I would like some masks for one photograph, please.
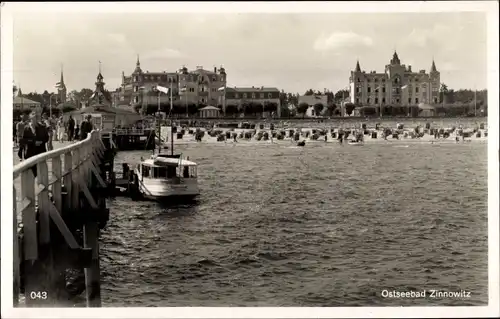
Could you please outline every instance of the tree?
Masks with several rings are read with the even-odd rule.
[[[448,88],[446,84],[442,83],[441,82],[440,93],[440,99],[439,97],[440,103],[444,103],[445,98],[445,95],[449,94],[448,93]]]
[[[350,116],[353,112],[356,107],[356,105],[352,103],[346,103],[345,106],[345,113]]]
[[[335,105],[337,104],[329,104],[327,107],[327,115],[329,116],[333,116],[334,114],[334,112],[337,106]]]
[[[273,102],[267,102],[267,100],[264,104],[264,111],[267,112],[276,112],[278,108],[278,107],[277,103]]]
[[[377,109],[375,107],[371,106],[365,106],[360,108],[360,112],[361,116],[372,116],[377,114]]]
[[[15,96],[18,90],[17,86],[14,84],[13,87],[13,96]]]
[[[239,113],[238,106],[233,104],[230,104],[226,106],[226,115],[233,116]]]
[[[315,115],[317,116],[320,115],[324,108],[324,105],[321,103],[316,103],[314,106]]]
[[[303,118],[304,118],[307,111],[309,107],[309,105],[308,104],[303,102],[304,103],[300,103],[297,108],[297,112],[298,114],[302,114]]]
[[[347,98],[351,95],[350,94],[349,90],[347,90],[343,89],[345,90],[340,90],[335,93],[334,97],[335,101],[343,100],[341,99],[343,98]]]

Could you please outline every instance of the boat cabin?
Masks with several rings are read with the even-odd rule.
[[[151,159],[147,159],[139,164],[139,171],[142,177],[142,178],[161,179],[172,179],[176,178],[189,179],[197,179],[197,164],[188,160],[169,157],[158,156]]]

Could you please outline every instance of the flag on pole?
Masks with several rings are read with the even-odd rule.
[[[226,90],[225,89],[225,87],[221,87],[217,90],[220,91]]]
[[[159,91],[166,94],[169,94],[169,88],[164,87],[159,85],[158,86],[157,84],[156,89]]]
[[[56,89],[61,90],[63,87],[61,82],[57,82],[55,85],[55,87]]]
[[[407,85],[405,85],[401,87],[401,89],[405,89],[409,86]]]
[[[187,88],[186,87],[182,87],[180,90],[180,92],[186,92],[187,90]]]

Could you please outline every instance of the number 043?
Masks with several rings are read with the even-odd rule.
[[[30,298],[33,299],[43,299],[43,300],[47,299],[47,292],[43,291],[32,291],[30,294]]]

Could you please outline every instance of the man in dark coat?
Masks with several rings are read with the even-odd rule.
[[[72,116],[70,115],[68,122],[68,140],[71,141],[72,141],[74,136],[75,130],[75,122]]]
[[[94,129],[91,121],[92,117],[93,116],[89,114],[85,117],[87,118],[81,123],[80,134],[80,140],[84,140],[86,139],[88,134]]]
[[[21,141],[21,147],[25,150],[23,154],[17,154],[22,158],[24,154],[24,160],[47,151],[47,142],[49,142],[49,133],[47,128],[45,124],[41,122],[41,112],[38,110],[34,110],[30,115],[30,121],[24,128],[23,135]],[[32,169],[35,178],[37,174],[37,169],[35,165]]]

